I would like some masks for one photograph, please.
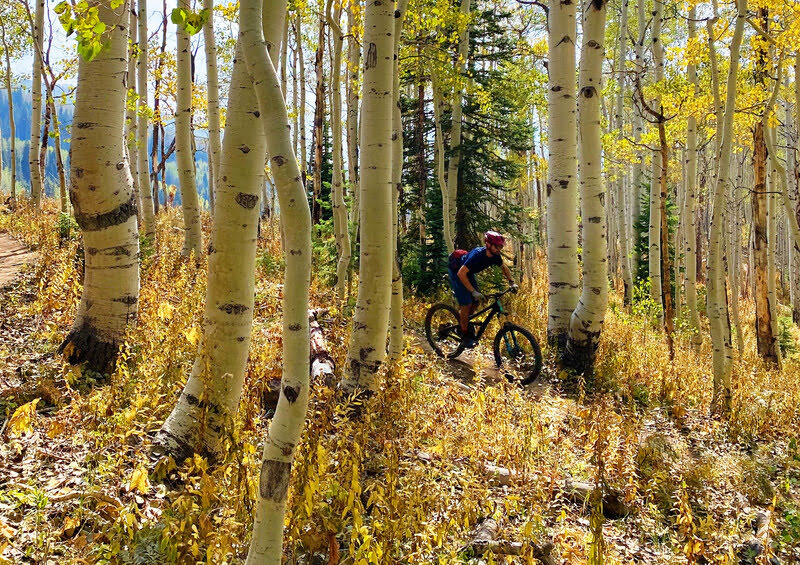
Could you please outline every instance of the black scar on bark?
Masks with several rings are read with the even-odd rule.
[[[130,199],[116,208],[108,212],[101,214],[91,215],[75,209],[75,217],[76,221],[83,231],[98,231],[110,227],[121,224],[137,214],[137,208],[135,196],[132,193]]]
[[[107,341],[101,338],[99,332],[89,323],[85,321],[80,326],[72,328],[57,350],[59,354],[64,354],[67,350],[66,361],[71,365],[78,365],[85,364],[86,368],[97,373],[106,374],[112,373],[119,349],[119,343],[115,341]],[[66,350],[71,344],[72,347]]]
[[[298,331],[301,329],[301,325],[297,323],[295,323],[288,326],[288,329],[292,331]]]
[[[369,70],[377,65],[377,47],[375,43],[370,43],[365,60],[365,70]]]
[[[150,451],[152,455],[158,458],[168,455],[172,456],[176,462],[182,462],[193,455],[195,451],[188,442],[172,433],[162,428],[157,433],[155,437]]]
[[[280,155],[275,155],[272,159],[278,167],[283,166],[286,162],[286,158]]]
[[[359,354],[360,360],[365,363],[368,357],[374,350],[374,348],[370,347],[364,347],[366,348],[362,348],[359,350]]]
[[[124,304],[128,306],[132,306],[138,302],[138,297],[133,295],[128,294],[121,297],[115,298],[111,301],[115,302],[119,302]]]
[[[299,387],[295,387],[285,386],[283,390],[284,395],[289,403],[292,404],[296,401],[299,396]]]
[[[250,148],[244,145],[243,145],[239,147],[240,151],[245,154],[249,153],[250,149]]]
[[[218,309],[228,314],[240,314],[248,310],[248,307],[242,304],[227,303],[222,305],[218,307]]]
[[[123,162],[119,162],[116,166],[117,171],[118,170],[122,170],[124,168],[124,164]]]
[[[256,195],[239,192],[235,197],[235,201],[241,206],[246,209],[253,209],[258,201],[258,196]]]
[[[282,502],[286,497],[288,490],[291,468],[291,463],[283,461],[277,461],[266,459],[262,464],[259,481],[259,492],[261,497],[277,503]]]

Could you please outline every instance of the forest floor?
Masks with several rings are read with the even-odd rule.
[[[761,562],[800,563],[800,360],[789,348],[783,371],[770,370],[747,352],[756,348],[750,335],[736,367],[732,415],[725,419],[710,417],[710,351],[707,343],[694,352],[687,333],[678,334],[676,360],[670,362],[664,341],[644,306],[626,314],[613,296],[591,392],[576,388],[549,362],[539,380],[525,389],[509,384],[494,369],[485,343],[452,363],[434,357],[421,335],[427,302],[410,296],[405,303],[407,346],[402,361],[388,368],[384,385],[355,422],[346,417],[348,399],[337,399],[334,383],[314,382],[305,433],[294,465],[286,527],[286,561],[299,564],[434,563],[537,563],[536,548],[552,542],[553,564],[587,563],[593,552],[603,553],[606,563],[752,563]],[[180,216],[174,210],[159,217],[158,248],[144,247],[138,328],[132,330],[115,373],[106,378],[63,365],[55,351],[68,330],[80,296],[82,258],[77,235],[61,231],[55,210],[41,217],[0,215],[0,239],[6,231],[38,253],[0,295],[0,411],[5,412],[0,449],[0,563],[242,563],[248,546],[262,440],[268,422],[271,388],[280,376],[280,257],[274,229],[265,228],[259,251],[254,328],[244,391],[228,457],[214,466],[200,456],[181,462],[150,459],[149,441],[171,409],[195,358],[205,290],[205,267],[180,259]],[[350,321],[348,306],[340,309],[324,279],[325,254],[318,251],[311,306],[329,306],[324,333],[337,367],[343,367]],[[537,278],[507,304],[519,321],[543,341],[546,284]],[[475,531],[489,517],[498,522],[497,538],[520,555],[480,554],[469,545]],[[567,482],[601,485],[605,504],[582,502]]]
[[[4,289],[19,273],[25,265],[34,261],[36,257],[36,253],[32,251],[22,244],[5,233],[0,233],[0,289]]]

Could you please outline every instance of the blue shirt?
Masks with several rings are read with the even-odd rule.
[[[478,247],[469,252],[465,257],[462,264],[464,266],[468,269],[470,275],[476,274],[494,265],[499,266],[503,264],[501,255],[497,255],[487,256],[486,247]]]

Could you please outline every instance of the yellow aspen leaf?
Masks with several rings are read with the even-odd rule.
[[[170,303],[166,302],[162,302],[158,308],[157,314],[160,319],[165,321],[171,319],[174,313],[175,309]]]
[[[192,345],[196,345],[199,340],[200,333],[196,327],[192,327],[189,331],[185,332],[185,335],[187,339]]]
[[[35,416],[36,411],[36,407],[40,399],[38,398],[17,408],[9,421],[8,428],[8,436],[11,438],[19,437],[31,430],[32,422]]]
[[[134,470],[130,480],[128,490],[131,491],[137,490],[143,494],[147,493],[150,489],[150,485],[147,471],[143,466],[139,466]]]

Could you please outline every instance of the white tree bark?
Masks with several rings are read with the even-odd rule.
[[[548,128],[547,227],[547,255],[549,282],[547,340],[561,352],[565,349],[570,326],[570,319],[579,298],[577,206],[577,139],[575,94],[576,88],[575,74],[576,2],[563,2],[551,0],[549,7],[548,35],[549,71],[547,102],[548,106]]]
[[[722,257],[723,218],[726,195],[728,191],[734,116],[741,44],[747,8],[747,0],[737,0],[737,13],[734,32],[730,45],[731,56],[727,82],[727,88],[718,166],[713,196],[713,205],[708,256],[707,297],[707,313],[711,332],[714,379],[712,410],[730,407],[731,385],[732,354],[730,342],[725,342],[725,326],[728,318],[724,284],[724,268]]]
[[[300,83],[300,102],[299,106],[300,128],[300,167],[303,184],[305,184],[307,175],[306,115],[306,90],[305,63],[302,39],[302,32],[301,19],[298,12],[295,28],[296,38],[296,43],[299,55]]]
[[[71,182],[70,195],[76,221],[81,228],[86,253],[83,290],[75,321],[59,350],[71,364],[86,363],[86,368],[99,372],[108,372],[112,370],[127,327],[136,320],[139,294],[139,245],[135,196],[132,189],[132,179],[125,153],[124,129],[128,27],[127,1],[113,11],[106,2],[96,0],[89,5],[97,6],[99,19],[111,29],[109,48],[102,51],[90,63],[80,58],[70,149]]]
[[[339,22],[341,9],[337,8],[334,18],[331,12],[332,0],[327,0],[326,5],[326,16],[331,30],[333,43],[333,67],[331,73],[331,94],[332,98],[331,119],[333,168],[332,177],[334,236],[338,258],[336,271],[337,275],[336,288],[340,302],[344,300],[347,286],[347,279],[351,257],[351,246],[348,222],[348,212],[344,197],[342,151],[342,141],[343,133],[341,113],[341,67],[343,35]]]
[[[142,208],[142,201],[139,186],[138,157],[137,143],[138,139],[137,102],[130,103],[137,97],[136,78],[136,71],[137,59],[136,55],[137,31],[137,13],[132,4],[129,17],[130,40],[127,73],[127,92],[125,136],[126,140],[126,150],[133,182],[133,189],[136,196],[138,215],[141,216]]]
[[[192,148],[192,131],[191,127],[192,111],[192,90],[190,48],[190,37],[182,25],[177,25],[177,88],[175,118],[176,157],[181,198],[181,204],[184,222],[184,240],[182,255],[187,256],[193,253],[198,259],[202,246],[202,236],[200,218],[199,201],[196,184]],[[189,0],[178,0],[178,7],[190,12]]]
[[[455,75],[457,79],[454,90],[451,114],[452,118],[450,134],[450,155],[447,168],[447,188],[449,205],[447,221],[450,225],[450,230],[454,237],[457,233],[456,224],[458,176],[461,157],[462,126],[463,110],[462,106],[463,98],[463,87],[461,81],[467,81],[464,73],[469,49],[469,17],[471,0],[460,0],[460,14],[466,21],[465,26],[459,36],[458,57],[455,67]]]
[[[6,65],[5,74],[5,83],[8,100],[8,104],[10,144],[10,170],[11,174],[10,185],[10,193],[12,209],[16,207],[17,200],[16,193],[16,126],[14,116],[13,94],[11,84],[11,75],[10,52],[8,41],[6,37],[6,28],[4,22],[0,21],[0,41],[2,42]]]
[[[348,179],[351,197],[350,221],[356,226],[358,222],[358,199],[359,191],[358,168],[358,139],[359,67],[360,55],[357,20],[357,15],[353,4],[358,4],[357,0],[352,0],[347,3],[348,31],[347,78],[346,98],[347,112],[347,143]],[[357,233],[357,229],[353,231]]]
[[[605,195],[602,167],[602,134],[600,100],[602,89],[602,66],[605,53],[604,43],[606,16],[606,2],[602,0],[586,0],[583,5],[581,58],[578,82],[578,134],[580,146],[580,158],[579,169],[581,197],[583,279],[581,296],[570,320],[569,336],[564,356],[564,364],[580,373],[592,372],[596,352],[598,347],[608,300],[608,268],[606,252]]]
[[[653,151],[652,158],[652,173],[650,187],[650,198],[648,244],[648,275],[651,286],[651,298],[662,307],[659,319],[660,325],[663,325],[664,316],[662,299],[661,244],[660,187],[658,180],[661,175],[661,160],[659,151]],[[651,37],[654,67],[654,80],[658,83],[664,79],[664,55],[661,35],[663,12],[663,0],[654,0],[653,11],[653,23]],[[661,112],[661,100],[659,96],[652,103],[653,110]],[[663,276],[669,276],[668,272]]]
[[[400,358],[404,348],[403,327],[403,283],[398,246],[399,236],[398,230],[399,198],[402,186],[403,148],[403,132],[400,96],[400,72],[399,65],[400,43],[405,15],[409,0],[397,0],[396,5],[394,24],[393,89],[392,120],[392,217],[392,244],[393,250],[389,348],[388,352],[390,361],[395,361]]]
[[[208,126],[209,146],[210,150],[209,161],[209,166],[213,176],[213,182],[209,186],[209,195],[211,211],[214,212],[216,183],[218,182],[220,170],[220,155],[221,149],[218,72],[217,65],[217,52],[214,31],[213,0],[203,0],[204,9],[209,10],[210,16],[204,27],[204,42],[206,62],[207,86]]]
[[[148,56],[147,5],[147,0],[138,0],[138,44],[137,77],[138,99],[137,105],[138,111],[138,141],[137,146],[139,199],[142,207],[141,214],[145,236],[152,238],[155,234],[155,226],[154,207],[152,191],[150,187],[150,170],[147,147],[148,135],[148,119],[145,110],[148,106],[148,88],[147,84]]]
[[[691,338],[692,345],[697,349],[702,343],[702,335],[700,331],[700,320],[697,305],[696,266],[696,205],[697,183],[697,121],[694,115],[690,114],[687,121],[686,174],[686,192],[683,211],[683,217],[685,224],[684,240],[685,244],[685,292],[689,323],[694,333]],[[698,95],[697,67],[691,61],[687,66],[688,79],[694,94]],[[692,6],[689,12],[688,30],[690,42],[696,37],[696,8]]]
[[[44,179],[42,178],[40,160],[41,128],[42,98],[42,61],[41,57],[43,37],[43,21],[45,5],[45,0],[34,0],[36,4],[32,34],[34,44],[33,51],[33,62],[31,96],[32,98],[30,142],[29,147],[29,161],[31,189],[31,196],[36,210],[40,209],[43,195],[43,187]]]
[[[309,393],[309,341],[308,296],[311,274],[311,218],[297,161],[293,154],[288,115],[273,61],[267,56],[277,50],[277,35],[262,35],[256,22],[262,21],[260,0],[241,0],[240,22],[245,59],[250,71],[261,111],[261,121],[268,145],[275,185],[279,198],[287,252],[284,285],[283,314],[283,371],[279,401],[266,438],[259,481],[259,497],[254,518],[253,535],[247,559],[247,565],[281,563],[284,516],[292,459],[303,428]],[[264,12],[274,24],[282,23],[286,12],[286,0],[264,0]]]
[[[451,223],[449,219],[451,215],[450,210],[455,204],[451,202],[450,194],[447,185],[445,174],[445,159],[444,140],[441,121],[442,117],[442,110],[443,98],[439,86],[437,78],[436,70],[432,67],[431,76],[435,133],[435,164],[437,179],[439,185],[442,199],[443,236],[448,253],[452,253],[455,249]]]
[[[632,239],[635,246],[641,236],[638,224],[641,213],[641,201],[643,181],[644,154],[640,146],[644,121],[640,111],[634,111],[632,121],[633,134],[636,147],[635,151],[636,157],[632,168],[631,183],[631,215]],[[646,37],[645,0],[637,0],[637,15],[638,37],[634,45],[635,68],[638,73],[644,68],[644,44]],[[632,270],[634,274],[632,278],[636,279],[635,273],[637,272],[640,259],[638,251],[634,249],[631,259]]]
[[[394,31],[394,7],[392,3],[379,0],[368,0],[365,7],[363,54],[364,61],[363,98],[361,113],[361,176],[360,180],[361,256],[358,294],[352,332],[348,348],[346,374],[342,386],[345,391],[352,392],[358,389],[375,390],[378,385],[378,371],[385,358],[391,294],[392,254],[391,229],[392,195],[391,177],[392,148],[391,144],[392,122]]]
[[[620,253],[620,263],[624,290],[623,303],[628,307],[632,301],[633,280],[631,273],[630,255],[628,246],[629,236],[632,232],[632,226],[628,226],[629,217],[626,213],[624,177],[623,167],[617,167],[616,174],[616,207]],[[626,80],[627,34],[628,0],[622,0],[622,4],[619,25],[619,45],[617,59],[617,72],[618,90],[615,113],[615,126],[619,131],[617,135],[618,141],[622,137],[624,129],[624,101]]]

